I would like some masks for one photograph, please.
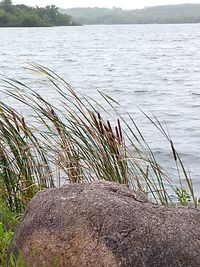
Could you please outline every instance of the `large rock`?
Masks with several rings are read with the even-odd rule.
[[[56,260],[60,261],[57,266],[64,267],[116,267],[120,266],[125,267],[176,267],[180,266],[191,267],[200,267],[200,210],[181,208],[168,208],[153,204],[147,201],[145,197],[137,192],[131,191],[125,187],[114,183],[102,182],[94,182],[87,184],[75,184],[57,189],[45,190],[37,194],[29,204],[18,228],[11,246],[10,251],[14,251],[15,255],[21,250],[30,266],[43,266],[41,262],[46,261],[46,267],[53,267]]]

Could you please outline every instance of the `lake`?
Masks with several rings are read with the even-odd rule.
[[[0,73],[17,79],[30,84],[34,83],[27,71],[23,69],[28,62],[35,62],[50,68],[62,76],[80,92],[89,95],[98,101],[98,90],[108,94],[121,104],[120,111],[125,116],[125,111],[129,111],[144,134],[160,162],[167,167],[172,175],[176,176],[176,171],[169,160],[170,148],[168,144],[159,133],[145,118],[138,107],[149,115],[155,114],[160,122],[167,127],[174,142],[192,176],[196,191],[200,194],[200,156],[199,152],[200,146],[200,24],[183,24],[181,25],[112,25],[74,27],[40,28],[0,28]],[[49,98],[54,98],[54,94],[48,87],[45,93]],[[1,98],[5,101],[9,101],[2,95]]]

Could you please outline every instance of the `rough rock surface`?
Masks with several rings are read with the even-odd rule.
[[[189,267],[200,267],[200,210],[181,208],[168,208],[153,204],[147,201],[145,197],[137,192],[131,191],[125,187],[114,183],[102,182],[94,182],[87,184],[75,184],[55,189],[45,190],[37,194],[29,204],[18,228],[10,248],[15,254],[19,253],[17,247],[22,251],[29,266],[43,266],[41,262],[46,261],[46,267],[53,267],[56,260],[60,263],[56,266],[65,267],[152,267],[176,267],[180,266]]]

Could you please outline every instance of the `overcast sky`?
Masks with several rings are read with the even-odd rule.
[[[199,1],[191,0],[13,0],[13,4],[23,4],[35,6],[37,5],[40,6],[44,6],[53,4],[57,6],[65,8],[78,7],[108,7],[110,8],[114,6],[116,7],[120,7],[126,9],[132,9],[143,8],[149,6],[162,5],[171,4],[192,3],[200,3],[200,0]]]

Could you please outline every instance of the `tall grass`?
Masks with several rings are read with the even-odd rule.
[[[175,187],[169,176],[156,160],[154,154],[134,120],[129,114],[128,122],[116,111],[116,102],[105,94],[100,93],[100,96],[116,115],[114,120],[103,106],[93,99],[77,93],[67,82],[54,72],[42,66],[34,64],[29,68],[36,73],[44,76],[49,90],[50,85],[59,98],[59,104],[52,103],[37,92],[26,85],[13,79],[3,79],[7,95],[23,104],[27,105],[32,115],[31,119],[22,116],[15,110],[0,101],[0,187],[5,201],[11,210],[21,212],[29,201],[38,190],[62,185],[63,182],[72,183],[79,183],[97,180],[106,180],[121,183],[131,188],[141,190],[156,202],[166,206],[172,204],[171,191],[180,198],[184,192],[188,197],[188,201],[197,206],[198,202],[195,196],[191,180],[186,171],[183,163],[172,142],[160,123],[156,118],[152,119],[144,114],[151,122],[166,138],[171,148],[173,160],[175,161],[180,178],[180,184]],[[186,182],[186,189],[182,185],[182,180]]]
[[[1,196],[6,202],[9,207],[12,211],[21,212],[29,201],[37,191],[43,188],[54,186],[48,160],[38,139],[34,134],[34,129],[26,123],[26,119],[10,107],[9,107],[4,103],[0,102],[0,180]]]

